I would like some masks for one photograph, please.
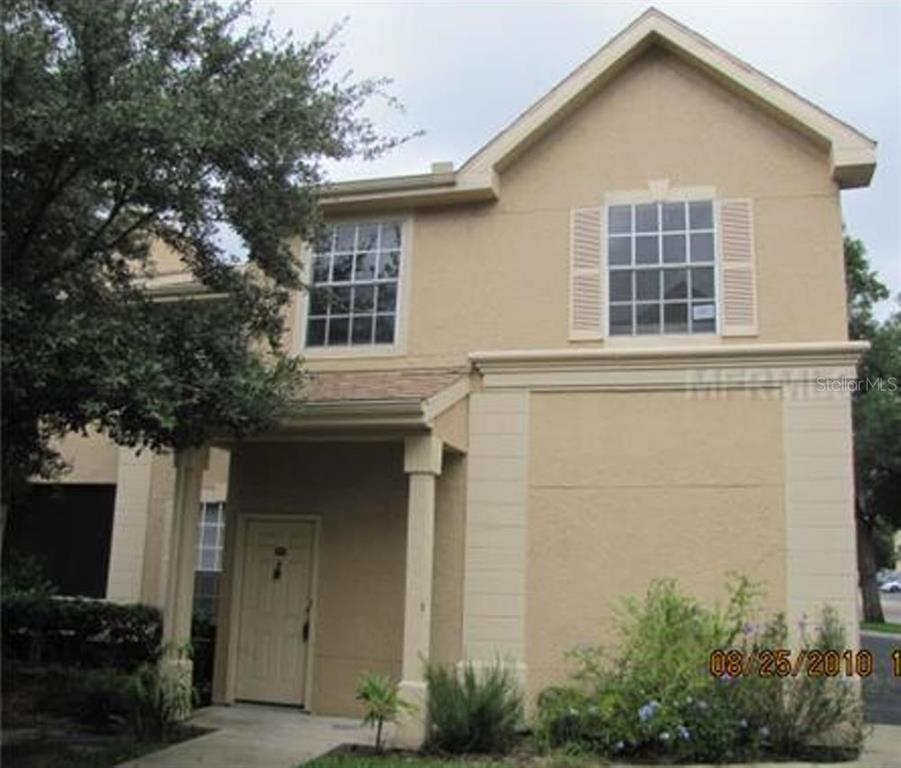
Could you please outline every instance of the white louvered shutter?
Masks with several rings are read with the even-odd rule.
[[[571,213],[570,262],[570,339],[599,339],[603,334],[603,295],[602,208],[573,209]]]
[[[718,202],[720,249],[720,284],[721,332],[723,336],[758,336],[758,327],[752,201],[748,199],[728,199]]]

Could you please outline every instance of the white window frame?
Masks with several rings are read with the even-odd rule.
[[[603,308],[602,326],[604,338],[610,343],[627,345],[646,344],[697,344],[710,343],[721,339],[722,303],[720,280],[720,255],[719,212],[715,187],[709,186],[687,187],[669,187],[669,180],[650,180],[646,189],[607,192],[604,196],[604,204],[602,209],[603,235],[602,240]],[[652,203],[672,203],[711,202],[713,219],[713,244],[714,258],[712,263],[714,285],[715,329],[707,332],[651,333],[611,334],[610,329],[611,288],[609,256],[609,207],[627,205],[634,206]],[[661,260],[659,264],[622,266],[623,269],[664,269],[662,258],[662,240],[663,232],[662,226],[657,234]],[[688,250],[689,221],[686,217],[686,228],[672,233],[686,233],[686,245]],[[636,233],[633,220],[631,236],[634,259]],[[636,327],[635,316],[637,302],[633,300],[633,328]],[[688,261],[683,267],[689,269],[693,266]],[[691,313],[691,297],[686,300]]]
[[[380,343],[339,346],[308,346],[307,341],[310,295],[310,290],[302,290],[299,303],[298,332],[299,346],[298,353],[309,359],[357,358],[399,356],[406,353],[409,310],[409,288],[411,281],[413,219],[409,213],[359,217],[343,217],[329,220],[328,225],[377,223],[388,221],[398,221],[401,228],[401,240],[394,341],[390,343]],[[302,252],[304,267],[304,280],[307,285],[312,285],[312,264],[315,251],[305,243]]]

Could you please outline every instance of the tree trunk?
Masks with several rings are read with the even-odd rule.
[[[856,520],[859,584],[861,592],[863,605],[863,621],[883,623],[884,619],[879,592],[875,579],[876,571],[875,547],[874,543],[872,522],[863,517],[858,509]]]

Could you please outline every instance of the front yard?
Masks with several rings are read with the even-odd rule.
[[[36,667],[7,662],[3,666],[2,739],[2,765],[17,768],[110,768],[120,763],[207,732],[203,729],[188,725],[174,725],[163,734],[138,736],[114,700],[119,696],[104,683],[107,676],[84,670]]]
[[[675,582],[653,582],[643,600],[628,601],[621,612],[618,648],[584,648],[569,654],[572,679],[541,691],[528,718],[516,675],[501,661],[478,670],[471,663],[458,670],[426,665],[428,736],[422,754],[395,752],[379,755],[364,750],[338,751],[312,763],[313,768],[453,768],[477,765],[546,767],[624,763],[649,764],[729,763],[802,761],[833,762],[854,760],[860,755],[866,731],[858,688],[840,667],[819,672],[812,661],[834,656],[846,645],[844,630],[835,612],[828,608],[800,629],[801,646],[791,665],[787,628],[781,616],[765,618],[755,608],[759,593],[751,583],[738,577],[729,587],[727,603],[708,608],[677,589]],[[376,725],[376,746],[382,725],[404,716],[404,704],[391,680],[369,676],[362,680],[357,694],[366,711],[366,722]]]
[[[17,571],[6,561],[3,580],[2,623],[2,764],[19,768],[106,768],[207,731],[179,722],[178,712],[189,710],[194,699],[190,685],[174,686],[158,672],[158,660],[162,652],[160,611],[141,605],[118,605],[96,600],[61,598],[24,566]]]
[[[115,732],[100,733],[85,728],[76,722],[68,719],[49,719],[43,718],[32,727],[8,729],[4,722],[2,764],[11,768],[112,768],[122,762],[159,750],[166,746],[205,732],[187,727],[179,730],[164,741],[136,741],[129,733]]]
[[[388,753],[383,755],[330,754],[302,764],[303,768],[514,768],[518,761],[514,758],[493,760],[482,758],[466,758],[446,759],[423,757],[405,753]]]

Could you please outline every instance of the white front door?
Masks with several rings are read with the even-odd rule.
[[[303,705],[306,682],[307,657],[312,598],[314,523],[287,518],[283,520],[252,520],[247,521],[241,595],[236,698],[284,704]]]

